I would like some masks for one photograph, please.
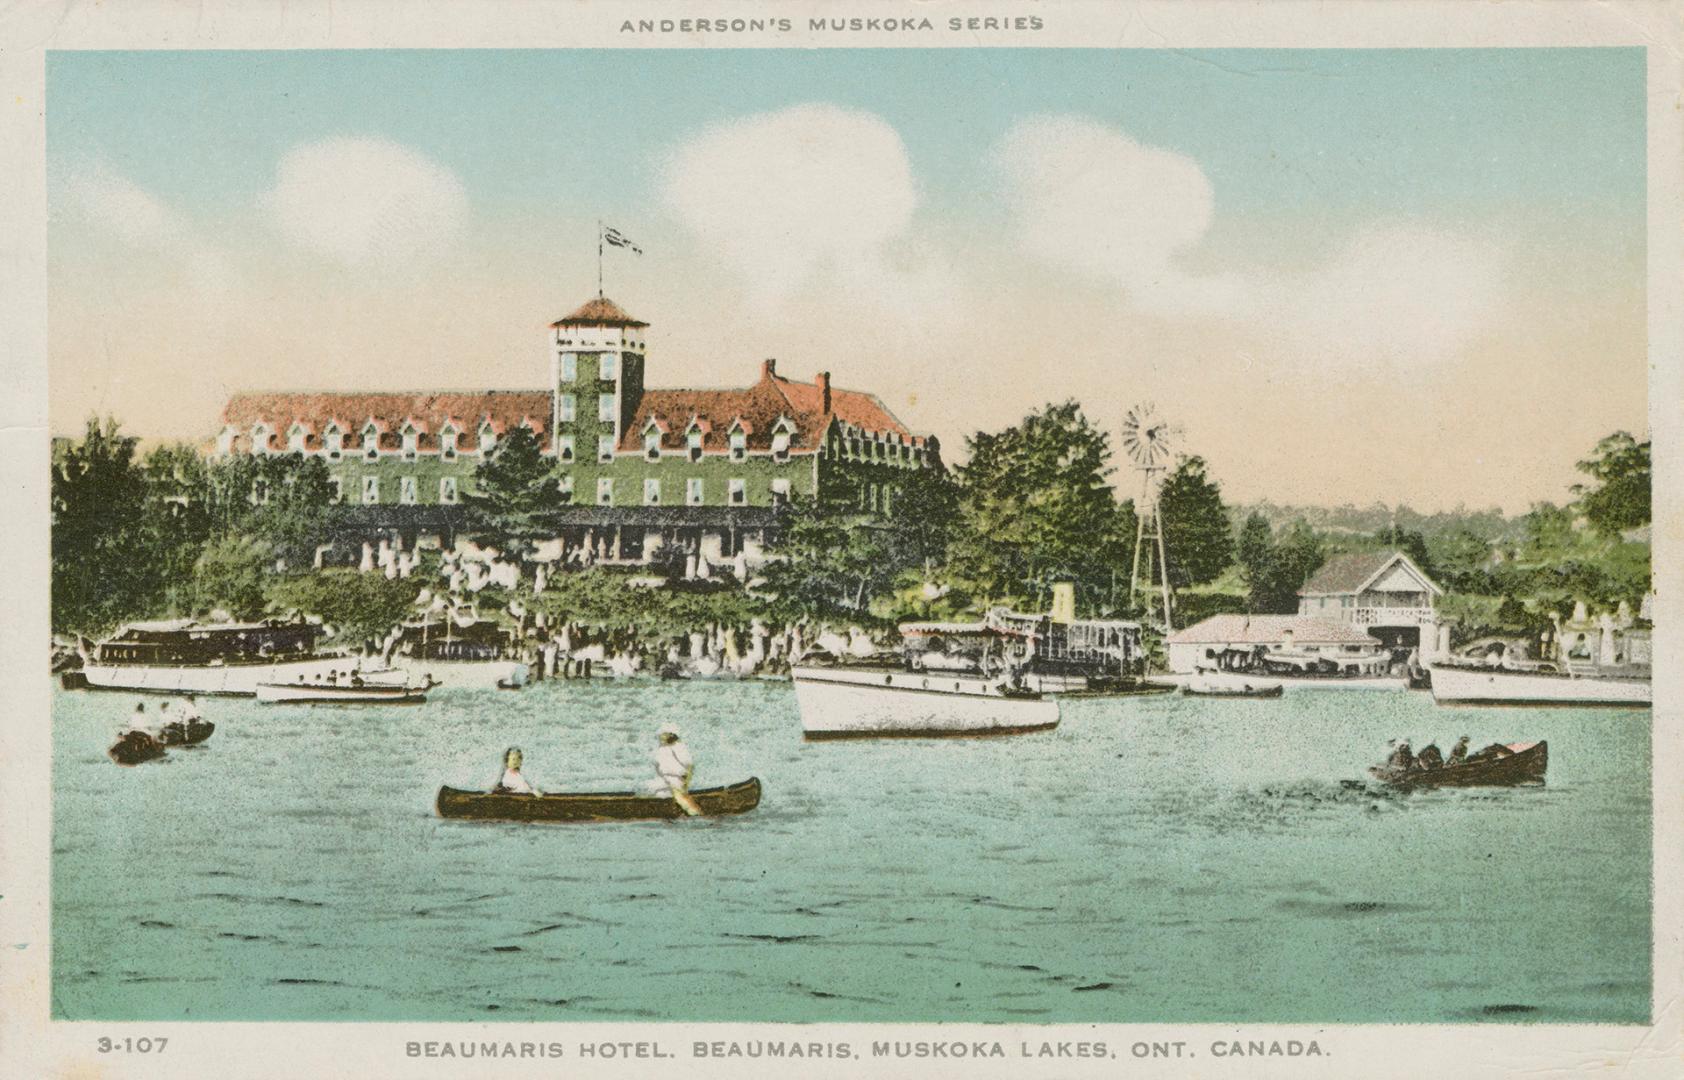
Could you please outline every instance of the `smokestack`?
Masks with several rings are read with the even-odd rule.
[[[761,377],[763,381],[772,379],[776,375],[775,358],[767,358],[763,360]]]
[[[815,382],[821,394],[822,403],[821,411],[828,414],[831,410],[831,397],[830,378],[828,372],[820,372],[816,377]]]

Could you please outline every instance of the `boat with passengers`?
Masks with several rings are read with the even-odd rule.
[[[202,622],[191,619],[131,622],[105,640],[84,649],[81,671],[64,673],[66,687],[146,693],[256,696],[259,683],[295,683],[301,678],[311,682],[338,672],[347,675],[360,664],[355,658],[319,654],[317,647],[322,627],[302,621]]]

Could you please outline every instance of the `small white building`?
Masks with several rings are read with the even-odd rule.
[[[1340,669],[1347,667],[1363,669],[1365,673],[1388,660],[1381,641],[1358,627],[1337,619],[1288,615],[1219,614],[1171,634],[1165,640],[1170,671],[1181,674],[1235,667],[1255,658],[1261,650],[1272,655],[1283,654],[1326,661],[1324,666]]]
[[[1363,629],[1391,649],[1419,649],[1425,658],[1448,650],[1448,632],[1441,634],[1434,600],[1444,592],[1403,551],[1337,554],[1316,571],[1299,591],[1299,615],[1342,622]]]

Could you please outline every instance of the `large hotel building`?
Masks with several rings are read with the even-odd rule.
[[[227,402],[215,453],[320,456],[329,466],[344,540],[452,541],[463,522],[461,500],[472,488],[475,470],[512,428],[528,426],[553,464],[563,560],[635,564],[688,555],[711,564],[758,556],[785,500],[822,494],[851,501],[867,512],[892,515],[897,482],[910,470],[940,466],[936,439],[914,435],[872,394],[832,387],[827,372],[806,383],[787,379],[766,359],[754,384],[736,389],[647,389],[644,323],[600,295],[550,326],[551,379],[543,390],[463,392],[240,393]]]

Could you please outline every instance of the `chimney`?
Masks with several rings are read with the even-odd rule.
[[[776,363],[775,358],[767,358],[763,360],[761,377],[762,381],[770,380],[776,376]]]
[[[825,413],[831,412],[831,394],[829,373],[825,371],[817,374],[815,381],[821,395],[822,402],[821,411]]]

